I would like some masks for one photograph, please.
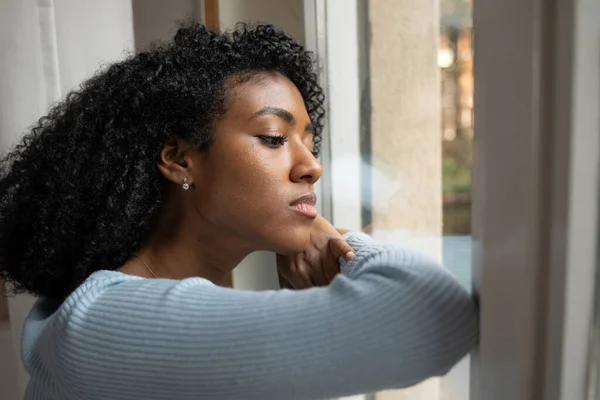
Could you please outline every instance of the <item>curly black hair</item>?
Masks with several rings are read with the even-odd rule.
[[[157,167],[160,152],[165,142],[174,137],[188,140],[202,150],[208,149],[212,141],[213,123],[226,109],[229,77],[240,83],[263,71],[277,71],[292,81],[300,91],[315,128],[315,146],[319,142],[324,120],[324,93],[319,85],[315,57],[287,34],[269,25],[251,26],[239,23],[233,31],[222,33],[212,31],[197,23],[189,23],[179,28],[172,42],[157,46],[109,66],[95,75],[57,104],[27,132],[17,146],[0,161],[0,277],[10,283],[15,293],[24,292],[55,299],[64,299],[94,271],[118,268],[138,250],[151,229],[162,205],[164,180]]]

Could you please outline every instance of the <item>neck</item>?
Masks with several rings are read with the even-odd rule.
[[[154,234],[138,254],[148,265],[158,278],[184,279],[190,277],[199,277],[207,279],[216,284],[221,284],[228,279],[235,267],[249,254],[253,251],[247,244],[240,240],[236,240],[234,235],[229,232],[221,232],[218,228],[196,218],[162,216],[159,220]],[[144,265],[139,265],[144,269]]]
[[[190,277],[199,277],[207,279],[216,284],[220,284],[227,279],[233,270],[245,257],[247,253],[237,253],[225,247],[224,243],[218,243],[212,238],[206,238],[207,242],[197,238],[189,239],[179,237],[158,243],[152,243],[140,250],[138,254],[149,266],[158,278],[182,279]]]

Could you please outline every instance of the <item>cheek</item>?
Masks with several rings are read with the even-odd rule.
[[[256,250],[267,250],[285,254],[294,254],[304,250],[310,237],[310,225],[289,210],[289,204],[298,194],[298,190],[289,179],[290,160],[283,150],[252,149],[241,153],[236,157],[224,157],[217,159],[209,175],[204,178],[204,182],[209,182],[198,194],[198,209],[202,216],[212,224],[248,241]]]
[[[251,217],[269,218],[278,214],[278,210],[283,210],[285,203],[290,201],[290,193],[286,193],[289,183],[289,159],[284,152],[271,149],[258,145],[247,145],[242,151],[223,153],[218,158],[216,153],[211,172],[205,179],[210,182],[209,198],[204,198],[210,202],[210,208],[219,213],[231,214],[236,217],[245,219]]]

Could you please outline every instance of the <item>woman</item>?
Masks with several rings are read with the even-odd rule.
[[[3,161],[0,187],[0,274],[16,288],[40,296],[24,326],[23,360],[31,376],[26,399],[318,399],[411,385],[429,377],[444,374],[476,344],[478,329],[476,306],[456,280],[430,259],[403,248],[379,245],[363,233],[340,233],[316,213],[313,186],[323,171],[316,157],[324,116],[324,100],[311,55],[286,34],[267,26],[240,26],[231,34],[218,34],[196,24],[179,29],[172,43],[131,57],[94,76],[50,111]],[[278,253],[278,271],[284,284],[294,290],[248,292],[218,286],[244,257],[257,249]]]

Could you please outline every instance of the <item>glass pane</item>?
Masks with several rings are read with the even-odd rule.
[[[363,101],[362,114],[361,153],[365,163],[362,176],[363,223],[375,238],[388,243],[400,243],[420,249],[441,260],[466,288],[471,288],[471,186],[473,129],[472,4],[470,0],[440,0],[439,4],[417,0],[390,1],[368,0],[368,22],[370,39],[364,55],[368,58],[368,94]],[[469,396],[469,358],[460,363],[445,377],[430,380],[412,388],[378,393],[373,396],[375,400],[417,400],[467,400]]]

